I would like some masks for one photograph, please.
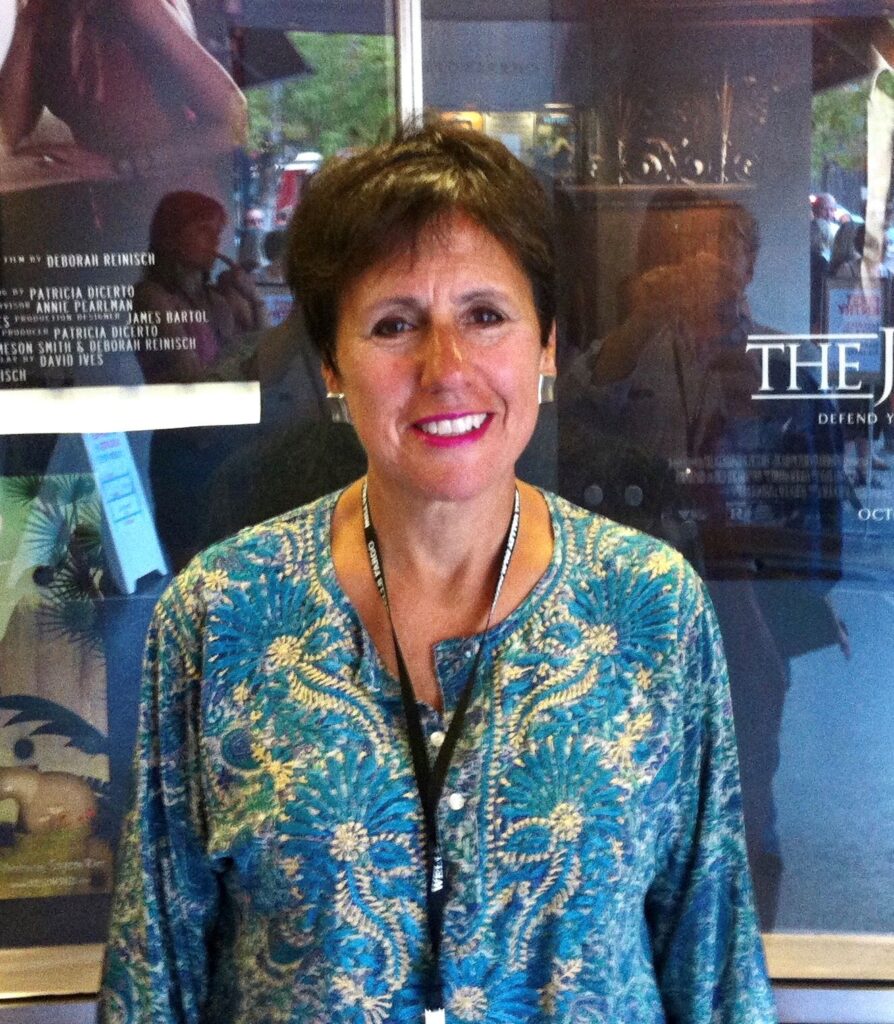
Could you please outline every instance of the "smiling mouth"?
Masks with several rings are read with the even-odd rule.
[[[486,412],[455,417],[437,418],[430,419],[416,423],[417,428],[427,435],[443,437],[459,437],[473,433],[481,428],[489,416]]]

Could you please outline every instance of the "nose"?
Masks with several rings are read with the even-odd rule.
[[[466,359],[463,349],[463,341],[459,332],[453,326],[432,324],[427,331],[425,339],[419,350],[420,382],[424,387],[434,387],[451,383],[462,376],[466,367]]]

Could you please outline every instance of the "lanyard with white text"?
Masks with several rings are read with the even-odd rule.
[[[387,613],[391,627],[413,767],[425,823],[427,860],[426,877],[426,903],[429,933],[432,950],[434,974],[427,998],[434,1009],[443,1007],[439,962],[444,906],[446,899],[444,865],[438,834],[437,809],[454,749],[461,731],[471,698],[484,639],[479,643],[468,680],[458,700],[445,736],[432,767],[429,762],[421,718],[412,685],[392,620],[376,533],[370,515],[366,480],[363,481],[361,495],[365,538],[372,572]],[[520,517],[520,495],[516,487],[512,515],[505,539],[503,557],[485,628],[487,632],[499,598],[517,540]]]

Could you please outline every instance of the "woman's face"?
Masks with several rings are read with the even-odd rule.
[[[208,216],[186,222],[176,237],[173,248],[175,256],[186,266],[206,272],[211,270],[218,256],[221,236],[226,223],[224,219],[213,214]]]
[[[506,486],[537,422],[539,373],[554,373],[554,335],[544,349],[530,282],[520,265],[491,234],[463,214],[455,214],[444,224],[423,233],[415,250],[371,267],[349,287],[341,302],[336,341],[337,371],[323,370],[329,390],[344,392],[355,428],[368,456],[370,474],[384,483],[433,500],[460,501]]]

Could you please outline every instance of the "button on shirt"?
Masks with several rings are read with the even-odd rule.
[[[447,1020],[491,1024],[672,1021],[676,1024],[761,1024],[775,1020],[747,878],[729,695],[716,624],[699,579],[679,556],[661,543],[547,496],[555,538],[552,563],[530,595],[485,637],[476,685],[438,810],[448,888],[442,957]],[[329,544],[334,495],[219,544],[195,560],[162,597],[150,632],[138,743],[136,795],[124,835],[101,1011],[103,1021],[151,1024],[420,1024],[428,954],[423,823],[404,726],[398,681],[388,673],[336,579]],[[423,729],[434,749],[467,679],[474,638],[443,641],[433,651],[446,715],[424,708]]]

